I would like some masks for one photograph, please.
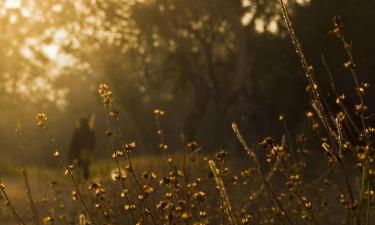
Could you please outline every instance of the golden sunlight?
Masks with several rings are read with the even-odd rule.
[[[21,6],[22,0],[5,0],[4,5],[7,8],[20,8]]]

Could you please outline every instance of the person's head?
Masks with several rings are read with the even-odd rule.
[[[89,128],[89,120],[86,118],[81,118],[79,122],[79,126],[82,128]]]

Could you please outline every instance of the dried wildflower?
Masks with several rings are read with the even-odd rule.
[[[140,194],[139,196],[138,194],[138,200],[143,201],[144,201],[145,197],[145,196]]]
[[[340,16],[334,16],[333,21],[334,25],[338,28],[342,28],[343,27],[342,20]]]
[[[128,189],[124,189],[121,193],[120,195],[122,197],[120,198],[124,198],[128,196],[129,190]]]
[[[228,152],[224,150],[221,150],[215,154],[215,156],[218,161],[223,162],[226,157],[227,157],[228,153]]]
[[[78,194],[77,191],[72,191],[72,198],[75,202],[78,198]]]
[[[165,195],[165,196],[167,199],[171,199],[173,195],[171,192],[167,192]]]
[[[149,195],[153,193],[154,192],[154,188],[150,186],[146,185],[143,187],[145,195]]]
[[[269,155],[271,156],[278,157],[282,155],[285,151],[283,146],[275,145],[275,147],[274,145],[270,151]]]
[[[103,188],[99,186],[98,188],[94,189],[94,194],[98,197],[104,197],[104,195],[106,192],[107,191]]]
[[[341,37],[341,30],[343,26],[341,18],[339,16],[335,16],[333,20],[333,24],[334,26],[333,30],[329,31],[329,34],[333,37]]]
[[[368,107],[363,104],[356,104],[355,107],[356,112],[360,114],[361,114],[367,111]]]
[[[347,198],[342,194],[340,196],[340,203],[344,205],[345,207],[348,203]]]
[[[238,179],[239,179],[238,176],[234,175],[232,176],[231,177],[231,181],[233,185],[237,185]]]
[[[206,192],[200,191],[198,192],[197,192],[193,194],[193,198],[198,201],[204,201],[206,199],[206,195],[208,194],[204,193]]]
[[[136,147],[136,143],[134,142],[130,142],[132,143],[126,143],[125,146],[124,146],[127,151],[131,151],[135,149]]]
[[[105,134],[107,137],[111,137],[113,134],[111,130],[107,130],[105,133]]]
[[[301,178],[299,174],[294,174],[296,175],[290,175],[288,181],[286,183],[286,187],[291,191],[295,190],[296,187],[302,184]]]
[[[55,157],[59,157],[60,155],[60,153],[58,149],[55,149],[53,153],[54,158]]]
[[[324,142],[322,144],[322,148],[324,149],[326,154],[330,159],[330,160],[335,159],[337,159],[336,154],[331,150],[331,146],[328,143]]]
[[[102,101],[105,105],[109,105],[112,101],[112,91],[110,89],[107,84],[103,83],[99,85],[98,92],[100,95],[102,99]]]
[[[156,179],[157,177],[156,173],[155,172],[151,172],[151,177],[152,179]]]
[[[42,128],[46,126],[47,124],[48,118],[46,114],[44,113],[39,113],[36,115],[36,119],[37,125],[38,127],[42,127]]]
[[[196,152],[200,149],[197,143],[198,142],[192,141],[187,144],[187,149],[191,152]]]
[[[352,69],[355,68],[355,64],[351,61],[350,60],[348,61],[343,64],[344,68],[348,69]]]
[[[338,122],[343,122],[345,119],[345,114],[342,112],[338,112],[340,113],[337,113],[336,117]]]
[[[136,209],[136,205],[134,204],[127,204],[124,206],[124,210],[127,211],[131,211]]]
[[[93,183],[87,188],[90,190],[94,190],[102,187],[101,186],[99,183]]]
[[[79,217],[79,225],[87,225],[88,223],[87,224],[86,218],[84,214],[80,214]]]
[[[305,197],[301,197],[302,202],[304,206],[307,210],[311,210],[312,209],[312,205],[311,201],[310,201]]]
[[[117,118],[118,117],[120,113],[120,109],[112,105],[111,111],[109,112],[109,116],[112,117]]]
[[[188,220],[189,218],[189,214],[187,212],[183,212],[185,213],[182,213],[181,218],[183,220]]]
[[[158,116],[162,116],[166,113],[165,112],[159,109],[155,109],[154,112],[155,115]]]
[[[42,202],[44,203],[48,203],[48,199],[47,196],[43,196],[45,197],[42,197]]]
[[[156,179],[157,177],[157,175],[153,172],[145,172],[142,174],[142,178],[146,180],[152,179]]]
[[[53,217],[49,216],[43,218],[43,223],[47,225],[48,224],[53,224],[54,220]]]
[[[160,185],[167,185],[171,183],[171,179],[170,181],[169,177],[163,177],[159,182]]]
[[[264,139],[258,144],[261,146],[265,149],[269,149],[273,147],[274,145],[274,140],[270,137],[268,137]]]
[[[160,210],[164,210],[167,206],[169,204],[164,201],[160,201],[156,206],[157,209]]]
[[[66,176],[72,175],[72,173],[70,169],[65,169],[64,174]]]
[[[161,150],[167,150],[168,148],[169,147],[165,144],[159,144],[158,148]]]
[[[367,127],[364,132],[366,136],[367,135],[371,135],[375,134],[375,128],[373,127]]]
[[[241,224],[247,225],[252,224],[250,223],[254,220],[253,219],[251,215],[246,215],[242,218],[241,219]]]
[[[112,154],[112,158],[115,158],[113,159],[118,158],[122,156],[123,156],[124,152],[122,150],[118,150]]]
[[[127,179],[128,176],[126,170],[120,169],[120,172],[117,168],[111,171],[111,177],[113,181],[122,179],[123,180]]]
[[[148,208],[144,208],[143,212],[147,215],[151,214],[150,213],[150,210]]]

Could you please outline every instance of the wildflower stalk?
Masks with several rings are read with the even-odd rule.
[[[213,173],[216,184],[219,190],[220,196],[226,213],[228,218],[229,223],[232,225],[237,225],[236,219],[233,213],[231,205],[225,188],[224,183],[222,179],[219,174],[218,169],[216,166],[214,161],[210,160],[208,162],[211,172]]]
[[[368,197],[367,206],[366,217],[366,221],[365,225],[369,225],[370,220],[371,216],[371,207],[370,192],[370,182],[368,182],[367,185],[367,192],[369,196]]]
[[[135,173],[133,163],[130,155],[130,151],[136,146],[132,144],[131,149],[127,149],[124,140],[123,142],[123,137],[122,132],[119,121],[119,112],[113,104],[113,99],[112,92],[106,84],[101,84],[98,89],[98,93],[99,93],[104,105],[105,111],[108,117],[113,118],[113,122],[116,129],[118,142],[121,148],[121,152],[125,152],[129,168],[129,171],[137,187],[139,192],[144,198],[143,200],[145,209],[147,209],[148,213],[150,216],[152,224],[156,225],[156,222],[148,202],[147,198],[137,177]],[[110,126],[110,122],[108,121],[107,125]]]
[[[355,131],[358,136],[360,133],[359,129],[353,120],[350,114],[347,109],[343,103],[342,98],[344,98],[344,96],[340,96],[337,90],[334,80],[332,72],[329,67],[327,63],[324,55],[321,56],[321,61],[327,73],[330,78],[331,88],[336,98],[336,102],[340,107],[340,108],[344,113],[346,118],[348,119],[349,123],[352,126],[347,125],[347,128],[351,130],[351,126]],[[347,120],[344,121],[347,122]],[[354,135],[353,138],[355,138]]]
[[[289,147],[292,157],[294,164],[298,163],[297,162],[297,160],[296,155],[294,150],[293,145],[290,134],[287,124],[285,120],[284,115],[280,115],[279,117],[279,121],[281,121],[283,127],[287,137]]]
[[[343,27],[342,22],[340,17],[336,16],[333,21],[334,25],[334,29],[331,33],[339,39],[343,46],[348,59],[348,60],[344,65],[345,68],[349,69],[353,78],[357,95],[360,101],[359,105],[355,105],[355,110],[357,114],[358,114],[362,124],[363,131],[365,134],[367,129],[366,124],[366,120],[365,113],[367,109],[364,99],[365,92],[369,85],[366,83],[360,83],[358,77],[357,67],[355,63],[352,51],[352,45],[347,41],[343,31]],[[368,163],[370,156],[368,150],[365,154],[365,159],[361,166],[362,171],[361,178],[358,209],[358,213],[360,216],[362,209],[362,204],[364,200],[364,193],[367,188],[366,183],[366,178],[369,167]],[[366,133],[363,137],[366,143],[370,142],[369,137]],[[366,213],[368,217],[369,210],[369,204],[367,204],[367,208]]]
[[[156,132],[159,138],[159,150],[162,151],[163,156],[167,162],[169,167],[170,171],[173,171],[173,167],[169,158],[166,154],[166,149],[167,151],[168,147],[165,142],[165,138],[163,128],[162,130],[161,124],[160,117],[164,116],[164,114],[165,112],[159,109],[155,109],[154,111],[156,130]]]
[[[66,165],[58,149],[59,149],[57,145],[56,140],[51,134],[48,129],[47,124],[47,116],[43,113],[39,113],[36,118],[37,124],[38,127],[42,128],[47,138],[51,143],[51,144],[54,149],[53,156],[57,158],[62,168],[65,169],[65,175],[69,176],[71,179],[76,192],[83,207],[86,212],[90,218],[91,222],[95,225],[96,225],[96,222],[85,201],[83,198],[83,194],[81,192],[77,181],[70,166],[66,166]]]
[[[130,156],[130,152],[128,150],[126,153],[129,165],[129,169],[134,181],[135,181],[136,185],[137,185],[138,189],[142,196],[145,196],[143,189],[142,188],[134,171],[134,169],[132,161]],[[145,197],[143,201],[144,201],[145,206],[148,211],[153,224],[156,225],[156,222],[150,207],[148,201]]]
[[[19,145],[19,149],[21,161],[21,169],[24,181],[26,188],[26,193],[30,206],[33,218],[35,225],[39,225],[40,224],[38,212],[36,208],[34,200],[32,195],[31,188],[30,188],[28,176],[25,164],[24,155],[24,145],[22,144],[20,130],[18,129],[16,129],[16,133],[15,131],[18,141]]]
[[[96,225],[96,222],[86,203],[80,190],[79,187],[78,183],[74,175],[72,170],[69,166],[65,166],[65,164],[61,156],[62,155],[57,156],[62,167],[66,169],[65,175],[66,173],[71,179],[74,186],[75,190],[84,209],[88,215],[93,224]],[[51,136],[47,127],[44,127],[44,130],[47,136],[51,141],[53,143],[56,145],[55,139],[53,138],[51,138]]]
[[[336,137],[336,135],[328,121],[329,121],[324,112],[324,108],[321,101],[317,85],[314,78],[313,71],[313,66],[309,65],[306,59],[301,45],[295,33],[285,5],[283,0],[279,0],[281,6],[282,14],[292,41],[294,47],[298,57],[304,70],[310,86],[309,88],[312,99],[312,105],[319,117],[326,130],[327,134],[332,137]],[[333,143],[333,140],[330,141]]]
[[[244,149],[247,154],[255,163],[257,172],[268,192],[267,192],[270,196],[277,204],[280,209],[284,214],[286,218],[286,219],[290,225],[294,225],[288,214],[272,189],[266,178],[263,174],[261,170],[261,167],[258,158],[255,153],[253,149],[251,149],[243,138],[238,128],[236,123],[232,122],[232,128],[237,138],[242,145]]]
[[[61,209],[61,204],[63,204],[60,198],[59,197],[59,193],[60,193],[58,189],[57,188],[57,181],[51,181],[51,186],[53,191],[54,197],[55,208],[60,207]],[[46,206],[48,201],[47,196],[48,186],[47,182],[48,178],[48,176],[47,174],[45,186],[45,189],[42,200],[45,204],[43,205]],[[66,211],[64,210],[61,211],[62,215],[58,217],[61,221],[63,223],[67,225],[68,223],[67,219],[66,218]],[[64,208],[65,210],[65,207]]]
[[[314,223],[315,225],[319,225],[320,224],[316,218],[315,217],[313,213],[312,211],[311,213],[311,206],[312,208],[311,202],[308,201],[294,192],[291,192],[292,196],[296,197],[300,205],[304,208],[305,208],[305,210]]]
[[[196,212],[193,210],[191,210],[191,197],[189,191],[188,185],[189,181],[189,175],[188,177],[186,166],[187,168],[187,156],[188,148],[186,143],[185,142],[184,137],[185,136],[181,135],[181,140],[184,147],[183,148],[183,162],[182,166],[184,191],[185,191],[185,195],[187,206],[187,211],[190,215],[190,213],[194,214],[195,217],[197,217]],[[190,224],[190,220],[187,220],[187,224]]]
[[[105,220],[110,224],[114,225],[118,224],[114,217],[113,218],[113,213],[111,209],[105,200],[106,196],[105,197],[106,190],[98,183],[94,183],[90,185],[88,189],[92,191],[97,203],[95,205],[96,208],[100,209],[103,214]]]
[[[137,188],[141,195],[145,197],[143,200],[145,207],[148,211],[153,224],[156,225],[156,222],[150,207],[148,201],[145,196],[144,192],[141,185],[135,173],[133,163],[130,154],[130,150],[125,148],[125,144],[126,145],[122,139],[122,132],[119,123],[119,121],[118,114],[115,119],[115,124],[117,129],[119,142],[122,149],[122,151],[126,153],[126,156],[129,167],[130,174],[131,174],[133,179],[136,184]]]
[[[122,145],[123,142],[120,134],[118,138],[120,139],[120,147],[121,151],[119,153],[116,148],[115,143],[113,143],[112,135],[113,135],[111,130],[108,129],[111,127],[108,117],[105,117],[106,122],[108,130],[107,130],[106,134],[110,139],[111,146],[113,151],[115,151],[112,156],[112,157],[115,161],[116,166],[118,171],[118,175],[122,189],[125,190],[126,188],[125,180],[123,179],[125,174],[124,175],[120,165],[120,161],[119,157],[122,156],[123,152]],[[126,193],[125,198],[128,205],[129,207],[131,204],[131,202],[129,197]],[[130,213],[133,221],[135,224],[136,219],[135,218],[134,212],[133,211]],[[110,112],[108,110],[105,104],[103,104],[104,110],[105,111],[108,116]]]
[[[342,22],[340,17],[336,16],[334,19],[334,29],[332,32],[341,42],[344,48],[346,54],[348,58],[348,62],[344,63],[344,67],[348,68],[350,71],[352,75],[356,89],[357,96],[359,97],[360,103],[358,110],[359,111],[360,119],[364,130],[366,127],[364,112],[366,111],[365,108],[368,108],[363,104],[365,104],[364,99],[364,90],[360,83],[359,82],[357,71],[357,66],[356,66],[352,52],[352,45],[348,43],[342,29]]]
[[[177,179],[176,170],[173,166],[172,162],[172,158],[169,157],[166,153],[167,149],[168,151],[168,146],[165,141],[165,137],[164,132],[161,125],[161,117],[163,117],[165,113],[164,111],[159,109],[155,109],[154,112],[155,124],[156,128],[156,132],[159,138],[159,141],[158,150],[162,152],[164,158],[168,165],[169,170],[171,174],[174,174],[175,178],[176,179]],[[173,187],[169,187],[167,184],[169,190],[170,190],[176,203],[178,202],[178,195],[179,193],[175,191]],[[190,224],[190,214],[189,205],[188,203],[187,210],[189,215],[188,217],[185,221],[186,224]],[[188,197],[189,199],[187,192],[186,191],[186,196],[182,196],[186,198],[187,202],[189,202]],[[185,171],[186,173],[185,167],[183,167],[183,176],[186,176]],[[171,213],[172,209],[168,209],[169,213]],[[169,219],[168,224],[172,223],[171,219],[170,221]],[[184,164],[185,162],[185,154],[184,156]]]
[[[313,103],[312,105],[319,117],[326,130],[330,140],[332,147],[335,146],[335,140],[340,141],[338,136],[331,126],[327,117],[324,112],[324,108],[322,104],[321,100],[319,96],[318,89],[313,77],[313,68],[308,64],[301,46],[298,39],[295,34],[294,30],[285,5],[283,0],[279,0],[281,7],[282,14],[292,41],[293,45],[300,60],[302,66],[305,71],[306,75],[311,86],[311,91]],[[344,167],[341,156],[339,156],[329,147],[325,149],[335,158],[334,160],[339,166],[341,170],[344,177],[346,186],[348,191],[352,207],[354,207],[356,203],[354,199],[354,195],[350,184],[349,179]],[[348,51],[349,46],[345,39],[339,36],[344,36],[339,33],[338,35],[341,39],[346,49]],[[351,68],[352,72],[356,82],[356,85],[359,85],[357,79],[356,72],[355,68]],[[349,51],[350,67],[354,66],[353,65],[353,57]],[[357,224],[361,224],[360,220],[357,213],[354,218]],[[363,127],[366,127],[363,119],[363,114],[360,115]],[[363,99],[360,93],[361,107],[364,107],[363,103]],[[341,32],[339,28],[335,22],[336,28],[339,30],[336,32]],[[364,112],[361,108],[360,113]]]
[[[18,225],[25,225],[25,223],[21,217],[20,216],[15,209],[8,196],[5,190],[5,185],[0,181],[0,197],[1,199],[7,207],[8,209],[11,213],[13,217],[17,222]]]

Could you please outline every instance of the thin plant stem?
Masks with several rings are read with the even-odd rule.
[[[284,214],[289,224],[292,225],[294,224],[280,201],[277,197],[272,188],[266,179],[261,170],[261,167],[258,158],[253,149],[251,149],[243,138],[236,124],[237,123],[232,123],[232,128],[237,138],[242,145],[245,151],[250,158],[256,163],[256,167],[258,174],[268,191],[267,193],[268,193],[278,205],[281,210]]]
[[[64,161],[62,158],[60,153],[58,153],[57,157],[60,164],[62,168],[66,169],[65,174],[68,175],[70,177],[75,189],[75,190],[84,209],[88,215],[91,221],[94,225],[96,225],[96,222],[85,201],[83,198],[83,195],[80,190],[79,187],[78,183],[73,173],[72,169],[68,166],[66,166]],[[58,151],[58,147],[56,141],[56,139],[51,136],[51,134],[46,126],[44,126],[42,127],[48,139],[51,143],[55,149],[55,151]]]
[[[24,181],[26,188],[26,194],[29,201],[30,206],[33,217],[33,220],[36,225],[38,225],[40,224],[38,211],[37,211],[30,187],[29,182],[28,176],[25,164],[24,154],[24,150],[25,148],[23,144],[22,143],[20,131],[18,128],[16,131],[17,140],[18,138],[20,156],[21,160],[21,169]]]

